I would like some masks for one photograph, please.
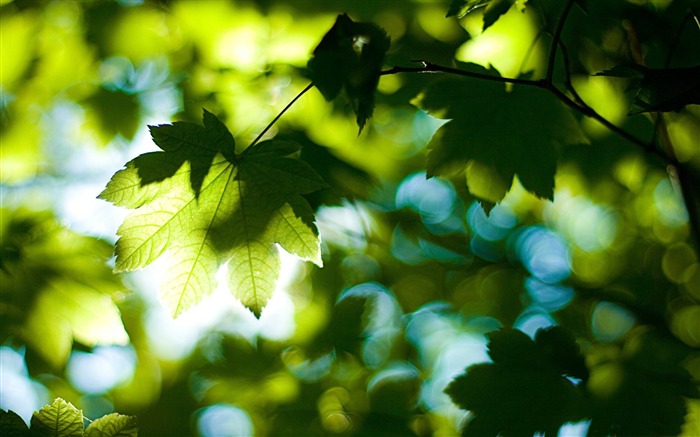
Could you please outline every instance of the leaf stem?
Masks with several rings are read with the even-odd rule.
[[[275,117],[258,135],[251,143],[248,148],[255,146],[259,141],[269,130],[282,116],[282,115],[294,105],[296,101],[312,88],[314,84],[311,82],[290,101]]]

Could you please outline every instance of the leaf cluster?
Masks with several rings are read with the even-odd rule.
[[[84,423],[87,419],[83,415],[81,410],[61,398],[56,398],[50,405],[46,405],[40,411],[35,411],[31,419],[29,428],[20,417],[12,411],[0,410],[0,431],[3,436],[12,437],[105,437],[138,437],[138,429],[135,417],[114,413],[108,414],[89,423],[86,428]]]

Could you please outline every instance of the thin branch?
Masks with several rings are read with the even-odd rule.
[[[251,143],[248,148],[253,147],[269,130],[282,116],[287,110],[293,106],[296,101],[313,87],[313,83],[309,83],[306,87],[295,96],[282,110],[259,134]]]
[[[424,61],[420,61],[423,65],[420,67],[394,67],[388,70],[382,71],[379,75],[388,75],[402,73],[445,73],[478,79],[504,83],[510,83],[536,87],[545,89],[549,91],[563,103],[585,116],[595,119],[613,132],[646,151],[659,157],[664,163],[669,164],[676,165],[677,161],[659,150],[649,147],[647,143],[612,123],[582,101],[578,102],[567,95],[552,84],[543,79],[536,80],[504,77],[471,72],[443,66]]]
[[[557,48],[564,26],[575,0],[568,0],[557,23],[552,39],[550,47],[547,65],[547,71],[545,79],[548,83],[552,83],[555,65]]]
[[[545,84],[540,80],[535,80],[495,76],[479,73],[471,72],[454,68],[443,66],[424,61],[418,61],[423,65],[419,67],[396,67],[380,72],[380,75],[388,75],[400,73],[446,73],[461,76],[496,82],[518,84],[541,87],[543,88]]]
[[[664,65],[664,68],[669,68],[674,54],[680,42],[682,35],[685,30],[686,25],[690,22],[694,20],[698,28],[700,28],[700,22],[692,9],[689,9],[678,29],[674,37],[674,39],[669,48]]]
[[[566,77],[565,80],[565,87],[571,94],[577,106],[569,105],[584,115],[588,116],[596,120],[613,132],[645,150],[645,152],[655,155],[663,160],[666,164],[674,164],[673,158],[658,150],[649,144],[631,134],[623,129],[618,127],[603,117],[587,104],[579,94],[573,85],[571,78],[570,66],[567,47],[559,40],[559,47],[564,59],[564,65]],[[570,98],[564,94],[560,95],[557,94],[558,89],[553,86],[551,91],[561,100]]]

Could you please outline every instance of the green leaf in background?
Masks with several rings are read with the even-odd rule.
[[[343,88],[351,100],[360,131],[362,131],[367,119],[371,117],[374,107],[374,94],[376,90],[383,61],[390,44],[390,40],[385,31],[373,23],[353,22],[347,14],[338,15],[335,23],[313,52],[313,56],[308,63],[311,78],[314,84],[328,101],[335,99]]]
[[[515,0],[452,0],[446,16],[448,17],[455,16],[461,18],[479,9],[484,8],[483,21],[483,30],[485,30],[496,22],[500,16],[506,13],[513,4],[520,3],[525,4],[527,0],[523,1]]]
[[[116,173],[100,196],[116,205],[136,209],[124,221],[118,231],[116,271],[129,271],[145,267],[167,252],[168,269],[160,291],[161,300],[175,318],[213,291],[217,284],[216,275],[221,265],[228,265],[228,284],[232,293],[258,317],[273,291],[280,267],[276,244],[305,260],[321,265],[320,244],[311,209],[302,195],[324,188],[325,184],[310,166],[288,155],[298,152],[298,145],[280,141],[266,141],[249,148],[240,155],[235,155],[233,138],[222,122],[209,112],[204,111],[204,126],[183,122],[151,127],[153,139],[163,151],[144,154],[127,163],[126,168]]]
[[[0,434],[4,437],[25,437],[29,436],[29,429],[21,417],[12,411],[5,411],[0,409]]]
[[[86,429],[86,437],[138,437],[138,432],[137,421],[135,416],[129,416],[116,413],[111,413],[93,421]]]
[[[14,210],[2,209],[0,213],[0,250],[3,260],[3,268],[0,272],[0,281],[2,285],[0,319],[3,341],[12,336],[19,336],[44,360],[54,368],[63,367],[68,357],[74,340],[88,346],[103,344],[126,344],[129,339],[121,320],[119,311],[113,299],[126,288],[105,264],[113,250],[109,243],[95,238],[81,235],[61,226],[52,214],[19,209]]]
[[[556,435],[558,429],[566,422],[584,418],[583,401],[580,390],[564,376],[571,372],[559,366],[559,362],[553,362],[548,355],[550,343],[564,342],[564,353],[572,356],[561,357],[563,362],[576,363],[574,367],[585,366],[577,346],[570,334],[557,332],[563,328],[555,327],[538,331],[534,342],[520,330],[503,329],[489,335],[489,354],[494,363],[473,365],[449,384],[445,391],[457,405],[472,412],[473,416],[466,426],[464,436],[507,435],[532,435],[537,432],[543,432],[548,435]]]
[[[418,106],[435,116],[452,119],[440,128],[428,145],[429,150],[427,167],[429,176],[446,176],[465,171],[470,192],[486,203],[497,203],[503,198],[511,186],[513,177],[517,176],[527,190],[542,198],[553,199],[554,179],[559,148],[564,145],[587,143],[586,139],[571,112],[550,93],[533,87],[513,87],[513,91],[507,91],[502,83],[482,81],[469,78],[450,78],[434,82],[417,99]],[[472,71],[482,74],[492,74],[494,72],[466,63]]]
[[[43,437],[82,437],[84,433],[83,414],[70,403],[60,398],[56,398],[52,404],[44,407],[40,410],[35,412],[31,419],[31,432],[32,436]]]

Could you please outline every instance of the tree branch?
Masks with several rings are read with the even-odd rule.
[[[574,3],[574,0],[568,0],[564,7],[564,8],[555,28],[550,47],[547,65],[547,70],[545,80],[548,83],[553,83],[553,77],[555,65],[557,49],[562,32],[569,13]]]
[[[594,119],[602,124],[609,130],[649,153],[658,156],[665,164],[678,165],[677,161],[661,151],[649,146],[647,143],[614,124],[599,114],[579,97],[573,99],[545,79],[534,80],[530,79],[512,78],[482,74],[439,65],[424,61],[419,61],[423,65],[419,67],[395,67],[381,72],[380,75],[388,75],[402,73],[445,73],[460,76],[496,82],[516,84],[536,87],[548,90],[563,103],[583,115]],[[578,96],[574,89],[573,95]]]
[[[423,65],[419,67],[400,67],[396,66],[388,70],[380,72],[380,75],[388,75],[400,73],[444,73],[490,81],[505,83],[518,84],[541,87],[544,88],[544,83],[540,80],[535,80],[503,77],[471,72],[454,68],[442,66],[425,61],[416,61]]]

